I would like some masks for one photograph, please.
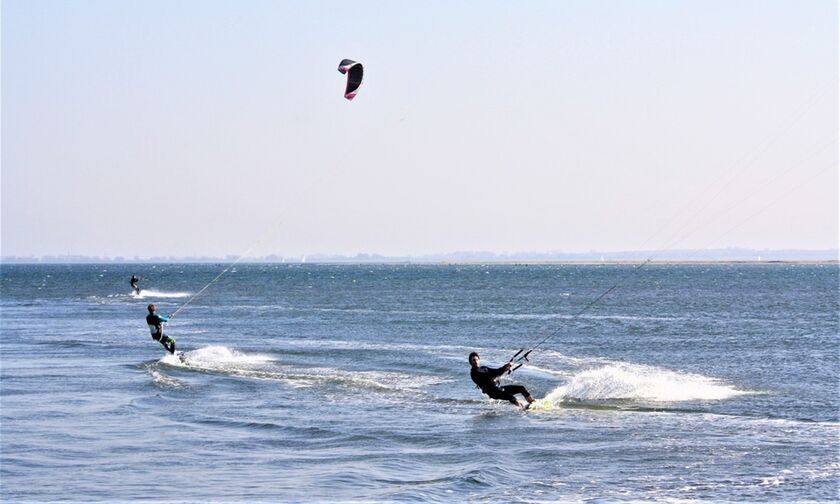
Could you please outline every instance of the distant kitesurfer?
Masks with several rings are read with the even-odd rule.
[[[492,368],[485,366],[480,366],[480,360],[479,356],[476,352],[472,352],[469,356],[469,361],[471,365],[471,370],[470,374],[471,378],[483,393],[494,399],[506,400],[518,406],[522,407],[515,394],[520,394],[526,399],[527,403],[523,409],[527,409],[535,400],[526,389],[523,385],[511,385],[499,386],[497,381],[500,377],[511,369],[511,362],[499,368]]]
[[[140,293],[140,289],[137,284],[139,282],[139,278],[136,275],[132,274],[130,281],[131,286],[135,293],[135,294],[139,295]]]
[[[163,345],[165,349],[171,353],[175,354],[175,340],[167,335],[163,334],[163,323],[168,321],[169,317],[155,314],[156,308],[154,304],[149,304],[148,307],[149,315],[146,316],[146,320],[150,330],[152,338],[156,341],[158,341]]]

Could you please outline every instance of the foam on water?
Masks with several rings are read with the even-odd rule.
[[[352,386],[379,389],[386,391],[400,390],[404,391],[421,389],[428,386],[450,381],[445,378],[417,373],[407,373],[392,371],[349,371],[331,368],[312,368],[305,370],[299,370],[307,376],[316,377],[325,381],[339,382]]]
[[[553,390],[546,398],[553,402],[557,402],[570,399],[594,401],[616,399],[631,399],[670,402],[701,400],[721,400],[748,393],[737,389],[713,378],[695,374],[679,372],[643,365],[619,363],[588,370],[575,374],[568,383]]]
[[[147,365],[146,368],[156,385],[168,388],[186,388],[187,384],[172,377],[168,376],[151,366]]]

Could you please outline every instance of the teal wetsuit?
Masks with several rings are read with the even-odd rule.
[[[158,341],[163,345],[165,349],[171,353],[175,354],[175,340],[163,333],[163,323],[168,322],[168,317],[154,314],[147,315],[146,320],[150,330],[152,338],[156,341]]]

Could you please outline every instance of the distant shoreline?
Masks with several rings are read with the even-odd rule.
[[[840,260],[764,260],[760,261],[756,260],[725,260],[652,260],[647,264],[658,265],[713,265],[718,264],[722,265],[731,264],[754,264],[758,265],[775,264],[808,264],[821,265],[840,264]],[[484,264],[491,265],[495,264],[514,265],[555,265],[638,265],[644,262],[644,260],[606,260],[602,261],[588,260],[581,260],[577,261],[571,260],[546,260],[544,261],[494,261],[490,262],[470,261],[442,262],[437,264],[450,264],[454,265],[469,264]]]
[[[618,265],[637,266],[643,263],[644,259],[634,260],[469,260],[413,261],[311,261],[307,262],[244,260],[239,262],[240,265],[309,265],[350,266],[427,265],[436,266],[465,266],[560,265],[581,266]],[[179,260],[147,260],[125,261],[92,260],[86,261],[48,261],[32,260],[28,261],[14,260],[0,260],[0,265],[151,265],[165,264],[196,265],[229,264],[234,261],[220,260],[183,261]],[[652,260],[647,264],[654,265],[813,265],[839,265],[840,261],[836,259],[828,260],[765,260],[710,259],[706,260]]]
[[[650,260],[654,264],[840,264],[840,249],[753,249],[732,247],[725,248],[694,250],[633,250],[572,252],[554,251],[531,251],[499,252],[475,250],[467,250],[411,255],[385,255],[376,253],[334,254],[315,253],[307,254],[276,254],[244,255],[226,254],[221,256],[203,255],[102,256],[77,254],[31,255],[27,256],[11,255],[0,256],[0,264],[155,264],[282,264],[377,265],[400,264],[455,265],[493,264],[506,265],[591,265],[606,264],[627,265],[638,264]]]

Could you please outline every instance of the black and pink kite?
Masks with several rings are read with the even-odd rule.
[[[347,82],[344,96],[347,100],[351,100],[356,96],[358,89],[361,85],[363,76],[363,68],[362,64],[348,59],[342,59],[337,70],[343,74],[347,74]]]

